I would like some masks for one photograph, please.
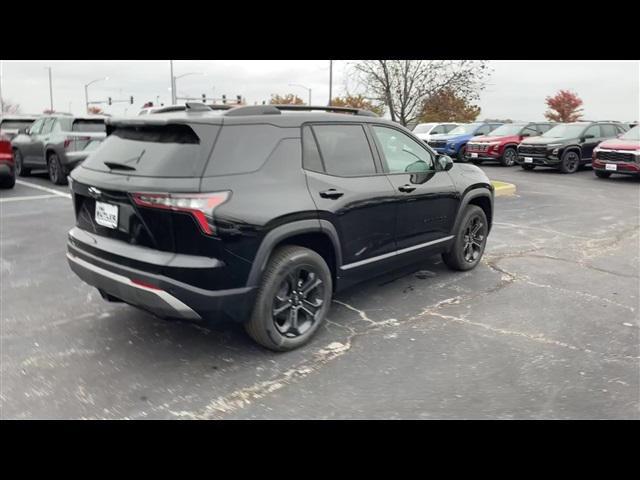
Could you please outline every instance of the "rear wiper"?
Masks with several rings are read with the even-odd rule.
[[[105,161],[103,162],[108,168],[113,169],[134,170],[136,170],[136,168],[129,165],[124,164],[116,162]]]

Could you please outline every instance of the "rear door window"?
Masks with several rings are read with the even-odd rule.
[[[363,176],[372,175],[376,173],[372,152],[363,127],[359,125],[350,124],[313,125],[313,129],[316,136],[326,173],[337,176]]]
[[[590,135],[594,136],[591,138],[598,138],[601,136],[600,131],[600,126],[598,125],[594,125],[590,127],[585,131],[584,136]]]
[[[310,126],[304,126],[302,134],[303,160],[303,168],[307,170],[323,173],[324,171],[324,167],[322,161],[314,135]]]
[[[46,118],[48,119],[45,119],[44,123],[40,132],[42,135],[50,133],[52,129],[55,119],[51,118]]]
[[[72,124],[71,131],[76,132],[105,132],[106,128],[104,120],[83,119],[75,119]]]
[[[136,176],[161,177],[192,177],[201,175],[218,131],[219,126],[170,124],[159,126],[146,125],[116,127],[97,150],[83,163],[83,167],[99,171]]]

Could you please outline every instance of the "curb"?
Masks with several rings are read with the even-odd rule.
[[[494,186],[495,192],[495,197],[502,196],[508,196],[516,194],[516,185],[509,183],[497,181],[491,181],[492,185]]]

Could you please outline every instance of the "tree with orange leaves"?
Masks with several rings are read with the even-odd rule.
[[[551,121],[565,123],[578,121],[582,116],[582,110],[583,101],[579,98],[577,94],[567,90],[560,90],[557,94],[552,97],[546,97],[545,101],[549,109],[545,112],[544,117]]]

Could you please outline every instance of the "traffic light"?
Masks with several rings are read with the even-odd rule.
[[[132,96],[130,96],[130,104],[133,105],[134,101],[134,97]]]
[[[226,100],[226,95],[223,94],[222,97],[222,103],[225,104],[226,104],[227,98]]]
[[[108,97],[108,105],[110,105],[111,107],[112,103],[112,98],[110,97]]]
[[[237,104],[241,104],[242,103],[242,99],[241,95],[237,95],[236,97],[237,101]]]
[[[206,95],[204,92],[202,95],[202,102],[205,103],[206,103]]]

